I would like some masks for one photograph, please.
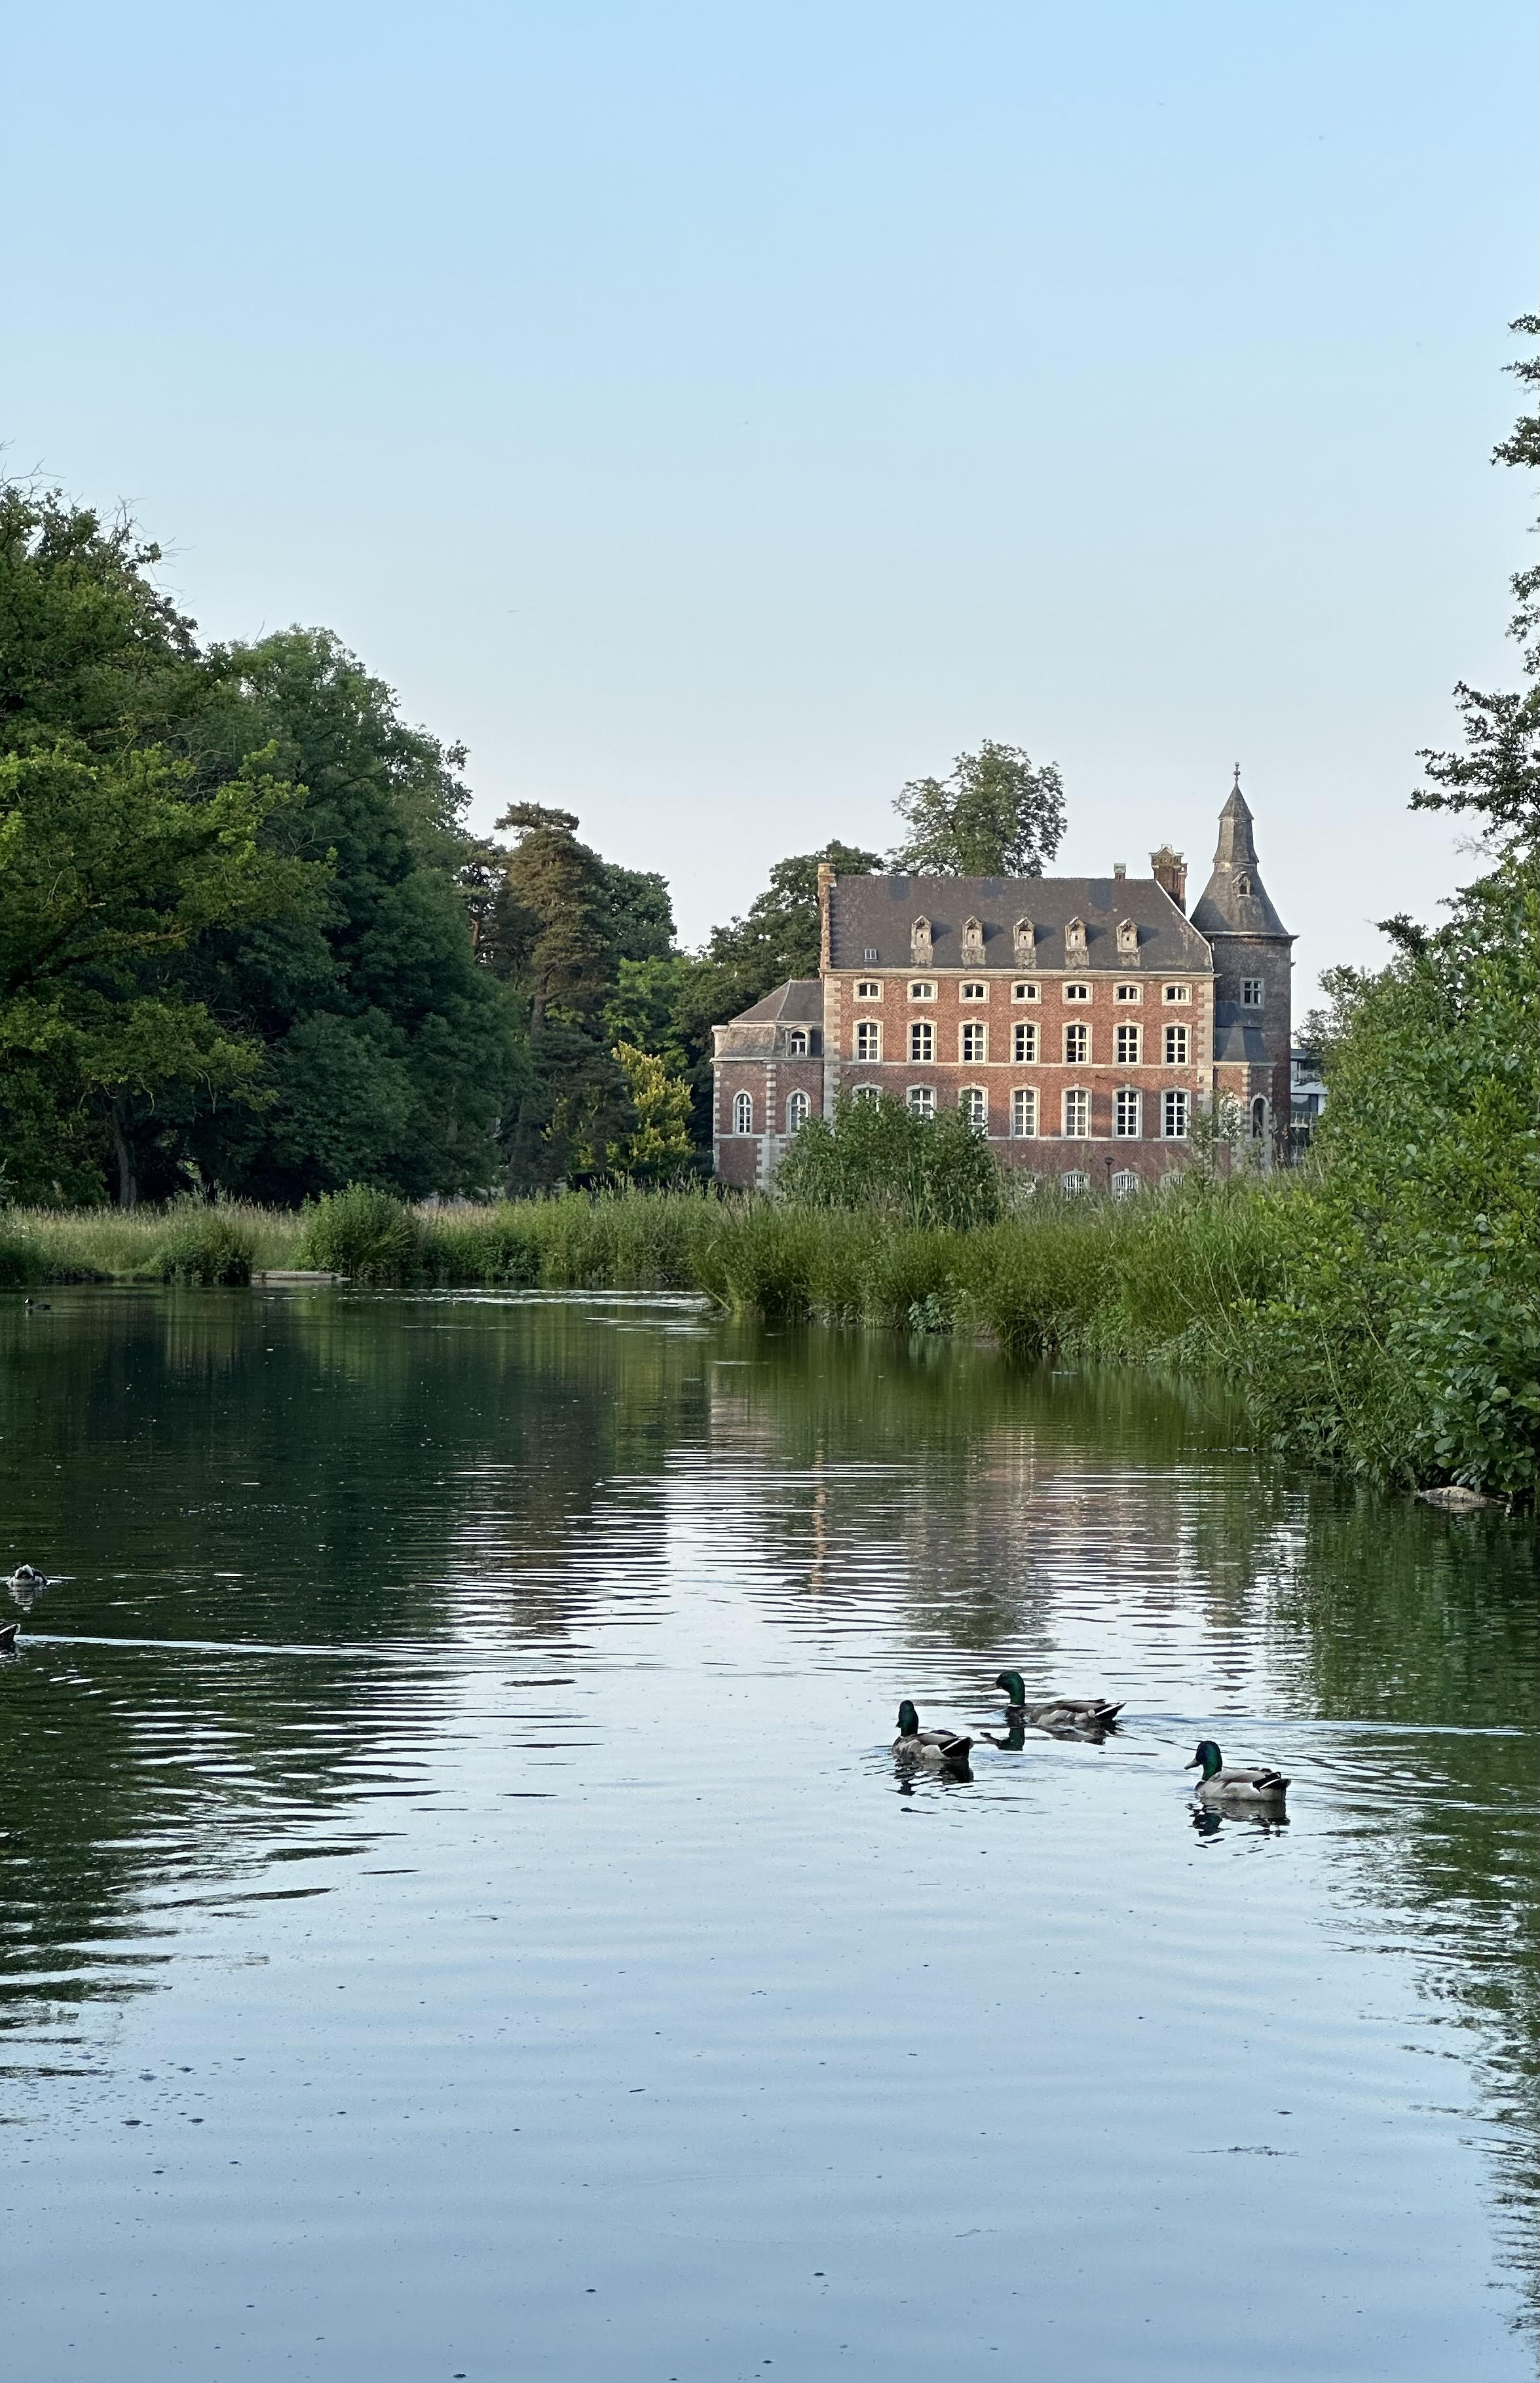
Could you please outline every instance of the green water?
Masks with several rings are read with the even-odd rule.
[[[666,1302],[56,1290],[45,1310],[0,1302],[0,1556],[67,1575],[19,1611],[20,1654],[0,1668],[5,2311],[8,2370],[31,2383],[252,2378],[915,2377],[958,2361],[1002,2374],[1070,2363],[1090,2379],[1530,2377],[1536,2122],[1534,1535],[1496,1513],[1460,1519],[1292,1476],[1246,1447],[1244,1417],[1195,1389],[1017,1371],[971,1347],[748,1331]],[[1123,1726],[1100,1747],[1039,1736],[974,1752],[971,1780],[906,1776],[889,1751],[899,1697],[954,1726],[997,1727],[1000,1665],[1041,1686],[1126,1697]],[[1183,1766],[1200,1735],[1292,1774],[1287,1825],[1195,1814]]]

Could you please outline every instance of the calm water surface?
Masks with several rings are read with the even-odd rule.
[[[1093,2383],[1157,2378],[1527,2378],[1536,2138],[1534,1537],[1499,1514],[1460,1520],[1279,1474],[1212,1401],[1140,1380],[1023,1375],[971,1348],[748,1332],[667,1303],[62,1290],[45,1312],[0,1303],[0,1555],[69,1575],[25,1611],[20,1658],[0,1669],[5,2331],[8,2371],[31,2383],[613,2377],[623,2383],[1076,2369]],[[1128,1698],[1115,1739],[978,1752],[971,1784],[898,1778],[888,1747],[902,1694],[936,1719],[987,1723],[1002,1662],[1041,1685]],[[1201,1733],[1293,1774],[1287,1827],[1195,1822],[1182,1766]]]

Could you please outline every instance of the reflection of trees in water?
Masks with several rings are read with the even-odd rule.
[[[856,1559],[877,1514],[889,1556],[881,1618],[891,1627],[896,1607],[916,1647],[1014,1650],[1026,1666],[1052,1666],[1068,1607],[1098,1595],[1126,1621],[1189,1634],[1216,1685],[1238,1698],[1329,1720],[1406,1728],[1405,1770],[1381,1791],[1402,1742],[1373,1735],[1332,1757],[1345,1804],[1371,1779],[1360,1829],[1337,1840],[1343,1898],[1405,1914],[1425,1994],[1480,2042],[1472,2066],[1496,2139],[1497,2187],[1514,2261],[1530,2276],[1540,2119],[1540,1932],[1533,1726],[1539,1661],[1533,1530],[1496,1513],[1449,1518],[1418,1504],[1281,1476],[1245,1450],[1241,1419],[1180,1389],[1129,1375],[1089,1378],[1018,1373],[975,1350],[944,1348],[907,1369],[893,1344],[814,1336],[780,1364],[719,1377],[711,1411],[715,1449],[758,1459],[765,1470],[741,1475],[738,1495],[792,1581],[815,1546],[819,1601],[864,1597]],[[849,1470],[860,1459],[900,1463],[902,1476],[877,1487]],[[767,1608],[783,1623],[812,1619],[772,1590]]]
[[[56,1294],[44,1328],[1,1310],[0,1444],[9,1566],[22,1557],[74,1575],[33,1605],[30,1632],[206,1642],[206,1647],[36,1644],[0,1674],[0,1806],[12,2014],[148,1983],[168,1952],[157,1911],[266,1868],[277,1843],[344,1838],[357,1801],[417,1774],[437,1719],[456,1691],[441,1642],[462,1618],[518,1643],[549,1644],[593,1613],[597,1590],[570,1554],[613,1475],[654,1471],[703,1397],[698,1342],[669,1329],[629,1335],[563,1310],[469,1310],[424,1303],[314,1299],[260,1306],[243,1294]]]

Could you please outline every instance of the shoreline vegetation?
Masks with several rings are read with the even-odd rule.
[[[1522,1303],[1510,1311],[1511,1344],[1503,1351],[1477,1329],[1485,1375],[1431,1385],[1383,1281],[1364,1266],[1351,1283],[1336,1274],[1321,1302],[1324,1192],[1308,1174],[1224,1181],[1196,1173],[1167,1192],[1127,1200],[1040,1198],[988,1222],[952,1226],[697,1188],[568,1192],[539,1199],[417,1208],[361,1184],[291,1211],[187,1198],[156,1210],[0,1209],[0,1286],[14,1290],[77,1282],[240,1286],[265,1269],[337,1273],[357,1289],[525,1289],[695,1292],[726,1312],[768,1322],[985,1336],[1013,1357],[1216,1373],[1244,1392],[1258,1438],[1303,1461],[1388,1485],[1417,1488],[1454,1482],[1530,1507],[1534,1498],[1534,1367]]]

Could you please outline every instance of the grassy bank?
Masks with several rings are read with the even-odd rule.
[[[734,1312],[777,1322],[816,1321],[918,1332],[987,1332],[1014,1354],[1218,1370],[1245,1389],[1258,1436],[1333,1469],[1414,1484],[1452,1478],[1530,1501],[1534,1491],[1533,1388],[1522,1350],[1486,1358],[1498,1388],[1428,1432],[1429,1392],[1403,1356],[1375,1271],[1363,1261],[1344,1269],[1325,1240],[1321,1195],[1306,1178],[1219,1185],[1196,1180],[1164,1194],[1118,1203],[1043,1198],[1028,1210],[971,1229],[922,1229],[844,1210],[807,1210],[701,1192],[627,1192],[436,1210],[408,1208],[384,1193],[355,1187],[290,1214],[228,1203],[137,1212],[11,1210],[0,1216],[0,1282],[16,1288],[94,1280],[240,1284],[260,1266],[332,1270],[360,1287],[492,1287],[696,1291]]]

